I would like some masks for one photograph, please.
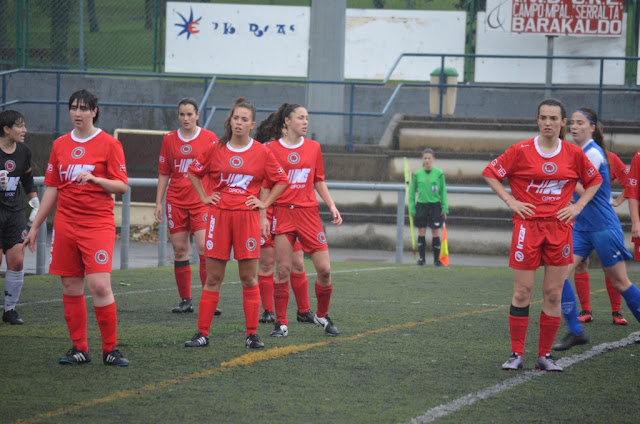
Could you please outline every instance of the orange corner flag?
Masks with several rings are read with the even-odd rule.
[[[448,242],[446,224],[443,223],[443,233],[441,243],[440,257],[439,258],[441,263],[445,265],[445,266],[449,266],[449,255]]]

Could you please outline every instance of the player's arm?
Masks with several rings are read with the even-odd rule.
[[[329,208],[332,215],[332,223],[336,225],[340,225],[343,221],[339,212],[330,194],[325,182],[320,180],[315,183],[314,186],[319,195],[325,203]]]
[[[94,184],[98,186],[108,193],[122,195],[127,191],[128,185],[124,181],[115,179],[109,179],[101,177],[97,177],[89,172],[80,172],[76,178],[76,181],[80,183],[89,183]]]
[[[528,203],[521,202],[512,196],[503,185],[502,182],[494,178],[489,177],[485,175],[484,178],[487,183],[490,187],[509,208],[511,210],[523,219],[526,219],[525,215],[528,216],[533,216],[534,214],[535,205]]]
[[[561,221],[568,223],[579,214],[586,205],[595,195],[597,191],[602,184],[601,179],[600,182],[596,184],[590,186],[584,190],[584,192],[575,203],[571,203],[567,206],[561,209],[557,214],[557,218]]]
[[[158,177],[158,183],[156,196],[155,207],[155,218],[157,222],[162,222],[163,218],[162,202],[170,179],[169,175],[159,174]]]
[[[33,223],[23,243],[23,248],[28,246],[31,252],[35,252],[35,244],[40,226],[47,218],[57,201],[58,191],[56,187],[47,187],[43,195],[38,212],[34,218]]]

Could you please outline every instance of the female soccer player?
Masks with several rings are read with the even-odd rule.
[[[441,169],[433,166],[435,155],[433,149],[427,148],[422,151],[423,167],[416,171],[411,181],[409,192],[409,212],[413,217],[419,233],[418,242],[420,260],[416,263],[421,266],[425,264],[426,227],[430,227],[432,235],[432,247],[435,266],[440,267],[445,266],[440,260],[441,241],[440,236],[440,230],[449,212],[446,188],[445,176]],[[416,191],[419,196],[415,200]]]
[[[124,154],[120,142],[94,125],[99,115],[98,98],[87,90],[79,90],[71,95],[68,103],[70,116],[74,129],[69,133],[55,140],[50,156],[44,182],[47,187],[43,196],[40,208],[24,243],[33,253],[39,228],[57,203],[53,229],[49,273],[62,276],[64,313],[73,346],[59,361],[60,364],[85,364],[91,362],[87,339],[87,313],[84,294],[85,280],[93,299],[95,313],[102,338],[103,363],[107,365],[125,366],[130,364],[117,349],[117,326],[116,305],[111,286],[111,276],[113,249],[115,241],[114,202],[112,194],[124,194],[127,189],[127,175]]]
[[[625,299],[633,314],[640,320],[640,292],[630,281],[627,274],[625,261],[633,257],[625,247],[623,234],[620,222],[611,204],[611,190],[606,152],[602,133],[598,127],[597,113],[590,108],[580,108],[571,116],[571,130],[574,141],[581,147],[593,165],[597,168],[603,179],[603,183],[591,201],[585,207],[576,218],[573,233],[574,267],[595,250],[599,257],[606,275],[615,289],[619,291]],[[577,344],[582,344],[586,342],[575,308],[575,296],[568,279],[566,280],[563,291],[563,311],[570,331],[561,344],[554,346],[554,350],[565,350]],[[576,194],[580,194],[584,191],[578,184]]]
[[[4,253],[7,264],[7,270],[5,274],[4,309],[2,321],[14,325],[23,325],[23,320],[19,316],[15,308],[18,302],[24,282],[24,250],[22,244],[28,228],[24,208],[24,200],[20,185],[28,196],[30,205],[33,209],[29,218],[32,222],[39,206],[39,201],[34,184],[31,163],[31,151],[24,143],[26,129],[24,116],[15,110],[5,110],[0,113],[0,264]]]
[[[209,345],[209,333],[212,321],[219,299],[220,289],[232,247],[238,263],[239,274],[243,289],[243,302],[246,324],[246,348],[264,348],[256,333],[260,311],[260,295],[256,276],[258,259],[260,255],[260,243],[261,230],[259,209],[265,209],[284,191],[287,181],[283,169],[268,148],[250,138],[250,132],[255,126],[255,107],[244,98],[238,98],[225,121],[225,133],[218,143],[210,146],[189,167],[189,178],[203,204],[212,205],[206,235],[205,248],[207,279],[202,293],[198,314],[198,331],[193,338],[185,343],[185,347],[200,347]],[[273,187],[268,197],[262,201],[258,198],[263,181],[267,179],[267,185]],[[213,193],[209,195],[204,191],[202,178],[211,178]]]
[[[212,132],[198,126],[199,112],[196,100],[188,97],[182,99],[178,105],[178,117],[181,124],[180,128],[165,135],[161,148],[158,167],[159,171],[155,211],[156,222],[163,222],[162,199],[167,190],[166,213],[175,258],[174,265],[174,273],[181,303],[171,311],[175,313],[193,312],[191,289],[191,269],[189,260],[190,234],[194,235],[200,260],[200,277],[203,287],[206,281],[206,267],[204,253],[204,241],[209,207],[201,202],[191,184],[187,171],[190,164],[212,144],[217,142],[217,136]],[[205,179],[204,186],[206,192],[211,192],[209,182]]]
[[[501,367],[505,370],[516,370],[522,368],[525,337],[529,321],[529,307],[533,291],[536,269],[544,264],[545,270],[543,284],[543,303],[540,319],[538,354],[535,364],[537,369],[551,371],[562,371],[550,355],[552,344],[561,322],[561,296],[564,279],[568,276],[569,265],[573,263],[572,250],[571,223],[594,195],[602,182],[602,178],[580,148],[561,139],[567,121],[566,110],[560,100],[548,99],[540,103],[537,110],[537,121],[540,134],[534,138],[515,144],[487,166],[483,172],[483,176],[489,185],[514,213],[513,217],[514,229],[512,239],[509,264],[514,273],[514,292],[510,308],[509,321],[512,355]],[[569,203],[579,178],[586,190],[575,203]],[[504,178],[508,178],[512,194],[508,193],[502,182]]]
[[[328,247],[319,212],[315,192],[316,190],[331,212],[333,224],[340,225],[343,221],[324,181],[324,168],[320,146],[316,141],[305,138],[308,127],[308,114],[305,108],[297,104],[284,103],[273,116],[271,127],[273,131],[269,138],[277,140],[267,145],[284,168],[288,178],[288,186],[282,195],[274,202],[274,221],[272,232],[275,236],[276,266],[277,275],[274,290],[276,317],[275,330],[270,334],[276,338],[288,335],[287,307],[289,296],[289,281],[291,277],[293,247],[296,239],[300,241],[304,250],[309,253],[317,273],[315,285],[317,308],[314,320],[317,325],[323,327],[326,335],[335,336],[340,333],[328,315],[332,288]],[[281,136],[284,128],[286,135]]]
[[[261,223],[263,230],[267,235],[261,238],[261,247],[258,271],[258,279],[262,304],[264,311],[259,320],[262,323],[275,323],[274,296],[274,282],[275,254],[274,238],[270,231],[273,221],[273,205],[262,212]],[[297,302],[297,321],[304,323],[314,323],[314,315],[310,310],[310,306],[308,290],[308,282],[304,265],[304,256],[300,242],[296,240],[293,250],[291,278],[291,285]],[[257,127],[254,139],[264,144],[270,141],[268,136],[271,132],[270,123],[274,113]],[[262,187],[261,196],[268,196],[269,188]]]

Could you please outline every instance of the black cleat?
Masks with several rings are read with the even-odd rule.
[[[222,313],[222,311],[220,309],[216,308],[214,315],[216,316],[220,316]]]
[[[80,350],[73,346],[66,354],[64,357],[60,358],[58,362],[65,365],[69,365],[78,364],[76,365],[91,364],[91,357],[89,353]]]
[[[252,349],[264,348],[264,343],[260,341],[258,337],[255,333],[250,333],[246,340],[246,347]]]
[[[442,262],[438,260],[439,261],[434,262],[434,266],[437,267],[442,267],[447,268],[447,266],[442,263]]]
[[[306,323],[315,323],[314,319],[316,315],[309,310],[305,312],[297,312],[297,322]]]
[[[197,332],[192,338],[192,339],[185,342],[185,347],[203,347],[209,345],[209,338],[208,336],[204,336],[201,332]]]
[[[319,317],[316,315],[314,319],[315,324],[324,328],[325,332],[327,336],[335,336],[339,334],[339,332],[337,328],[327,314],[327,317]]]
[[[275,322],[275,314],[273,311],[269,311],[265,310],[260,317],[259,320],[260,323],[271,323]]]
[[[419,266],[424,266],[425,264],[425,260],[423,259],[418,259],[416,263]]]
[[[119,351],[117,345],[109,352],[103,353],[103,362],[105,365],[116,366],[129,366],[129,360],[122,355]]]
[[[8,323],[12,325],[21,325],[25,322],[21,319],[15,309],[11,309],[13,310],[6,311],[3,313],[3,317],[2,318],[3,322]]]
[[[189,313],[194,311],[193,304],[192,306],[192,301],[190,298],[186,298],[181,300],[180,304],[176,307],[172,309],[173,314],[174,313]]]
[[[567,350],[576,345],[582,345],[588,343],[589,337],[584,332],[580,335],[570,332],[569,332],[562,341],[562,342],[553,346],[553,350],[560,351]]]

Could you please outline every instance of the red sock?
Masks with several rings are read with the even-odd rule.
[[[198,325],[198,331],[208,337],[212,322],[219,300],[220,293],[203,289],[199,305],[197,325]]]
[[[258,285],[248,288],[243,286],[243,306],[245,314],[246,330],[246,338],[252,333],[255,334],[257,329],[260,312],[260,293]]]
[[[63,294],[64,316],[67,323],[69,333],[73,344],[76,348],[85,352],[88,352],[87,330],[87,313],[84,295],[78,295],[76,296]]]
[[[315,290],[317,301],[317,308],[316,315],[319,317],[327,317],[328,313],[332,290],[332,285],[326,286],[320,286],[316,280],[315,285]]]
[[[274,311],[274,277],[272,273],[268,275],[258,275],[259,288],[262,305],[264,310],[272,312]]]
[[[574,274],[574,281],[577,295],[579,299],[581,306],[582,310],[591,311],[590,298],[590,281],[588,273],[583,273],[579,274]]]
[[[547,355],[551,353],[551,349],[561,323],[562,319],[560,316],[556,317],[546,315],[543,311],[540,314],[540,330],[538,348],[538,357]]]
[[[308,312],[310,309],[310,305],[308,289],[308,281],[305,273],[291,273],[290,276],[291,282],[291,286],[294,293],[297,305],[297,312]]]
[[[183,299],[187,298],[191,300],[191,267],[188,261],[175,261],[174,266],[174,273],[180,298]]]
[[[287,312],[288,303],[289,299],[289,280],[281,283],[274,283],[274,296],[276,317],[276,321],[281,323],[283,325],[288,325]]]
[[[206,258],[204,255],[200,255],[199,258],[199,264],[200,262],[199,269],[199,274],[202,286],[203,288],[205,285],[207,277],[206,270]]]
[[[511,342],[511,351],[516,353],[523,356],[525,340],[529,321],[529,316],[524,317],[509,315],[509,326]]]
[[[621,304],[621,294],[614,287],[608,277],[605,277],[605,283],[607,291],[609,296],[611,307],[612,312],[620,312]]]
[[[102,338],[102,349],[103,353],[110,352],[117,344],[117,318],[116,303],[112,302],[111,304],[99,307],[100,306],[94,306],[96,317]]]

